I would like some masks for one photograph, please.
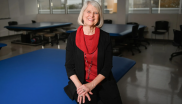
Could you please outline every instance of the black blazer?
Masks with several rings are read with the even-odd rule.
[[[114,93],[113,89],[114,90],[115,88],[117,92],[118,91],[115,79],[114,78],[111,71],[112,67],[112,51],[111,44],[110,35],[102,30],[100,30],[100,35],[98,47],[98,51],[97,68],[97,73],[100,74],[101,74],[106,77],[101,83],[102,87],[108,90],[112,90],[111,93]],[[65,65],[67,73],[68,78],[72,75],[77,75],[77,76],[81,83],[82,83],[85,81],[85,77],[84,55],[83,51],[81,50],[77,47],[75,42],[76,32],[72,32],[69,36],[67,41],[66,52],[66,61]],[[76,87],[73,82],[69,79],[68,85],[64,88],[65,91],[68,96],[73,100],[74,93],[76,92]]]

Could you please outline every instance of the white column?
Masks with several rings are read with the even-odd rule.
[[[179,14],[182,14],[181,12],[182,8],[182,0],[180,0],[180,6],[179,7],[180,11],[179,9]]]
[[[128,6],[129,0],[117,0],[117,23],[120,24],[126,24],[128,16],[128,8],[129,10]]]

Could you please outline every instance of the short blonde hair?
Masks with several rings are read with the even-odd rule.
[[[90,4],[96,8],[98,10],[99,14],[99,21],[96,25],[96,27],[100,28],[101,26],[102,28],[103,22],[103,16],[100,4],[96,1],[92,0],[89,0],[89,1],[84,2],[84,4],[82,8],[78,17],[78,24],[80,25],[84,25],[83,20],[83,14],[88,5],[89,4]]]

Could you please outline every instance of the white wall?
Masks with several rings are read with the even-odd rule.
[[[5,36],[9,35],[8,34],[8,30],[5,28],[4,27],[4,26],[8,26],[8,22],[11,21],[17,21],[19,25],[20,24],[31,23],[31,20],[35,20],[36,19],[36,15],[38,14],[37,4],[37,0],[9,0],[9,7],[10,17],[11,19],[0,20],[0,37]],[[10,32],[10,35],[14,34],[14,32]]]
[[[1,0],[0,13],[0,18],[9,18],[10,14],[9,16],[9,11],[8,4],[9,6],[8,0]]]

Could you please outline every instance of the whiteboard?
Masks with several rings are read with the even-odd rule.
[[[9,4],[8,0],[0,0],[0,19],[6,19],[10,18],[9,8]]]

